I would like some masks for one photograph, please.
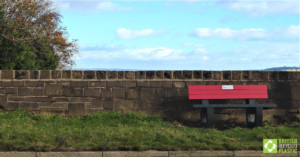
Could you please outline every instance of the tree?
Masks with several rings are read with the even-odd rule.
[[[65,27],[60,26],[61,22],[61,16],[55,9],[51,1],[47,0],[3,0],[0,3],[0,69],[55,69],[58,67],[68,68],[74,64],[72,57],[74,54],[78,52],[78,48],[76,44],[76,40],[68,41],[68,34]]]

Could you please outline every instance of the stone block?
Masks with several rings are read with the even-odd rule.
[[[184,88],[180,89],[179,90],[179,95],[180,97],[184,97],[184,98],[188,99],[188,89]]]
[[[146,71],[146,79],[154,79],[155,77],[155,71]]]
[[[39,107],[52,107],[52,102],[38,102]]]
[[[191,157],[204,157],[202,156],[209,157],[232,157],[234,156],[234,152],[232,151],[191,151]]]
[[[250,80],[250,72],[248,71],[243,71],[242,74],[242,80]]]
[[[69,100],[69,97],[54,97],[55,102],[69,102],[70,98]]]
[[[144,71],[136,71],[135,74],[135,78],[138,79],[146,79],[146,72]]]
[[[5,105],[5,110],[10,110],[8,111],[19,109],[19,102],[7,102],[6,107]]]
[[[4,94],[5,93],[5,89],[4,88],[0,88],[0,94]],[[0,85],[0,87],[1,87],[1,86]]]
[[[62,73],[62,78],[65,79],[71,79],[71,77],[72,71],[68,70],[63,70]]]
[[[67,108],[68,107],[68,103],[64,102],[56,102],[51,105],[55,108]]]
[[[136,87],[136,81],[123,81],[122,86],[128,88],[132,87]]]
[[[58,79],[62,78],[62,71],[58,70],[51,70],[51,78],[54,79]]]
[[[128,79],[134,79],[135,77],[135,72],[133,71],[125,71],[125,78]]]
[[[223,71],[222,74],[223,72],[222,79],[223,80],[231,80],[231,74],[232,76],[231,71]]]
[[[33,91],[32,88],[20,87],[22,88],[18,88],[18,96],[29,96],[33,95]]]
[[[66,152],[37,152],[37,153],[36,157],[66,157]]]
[[[107,71],[96,71],[97,80],[98,79],[106,79],[107,77]]]
[[[36,152],[23,152],[19,151],[17,152],[13,151],[9,151],[7,152],[0,152],[0,157],[38,157],[40,156],[36,156]]]
[[[95,71],[84,71],[84,73],[83,78],[86,79],[95,79],[96,78]]]
[[[168,89],[167,90],[167,97],[178,97],[179,95],[178,89],[172,88]]]
[[[125,77],[124,71],[119,71],[117,72],[118,78],[119,79],[124,79]]]
[[[102,81],[89,81],[88,84],[89,87],[106,87],[106,82]]]
[[[126,89],[124,88],[113,88],[112,91],[112,95],[114,99],[117,98],[125,98]]]
[[[172,79],[173,78],[172,71],[164,71],[164,79]]]
[[[269,80],[272,81],[278,81],[279,77],[278,71],[274,71],[276,72],[272,71],[270,72],[269,73]]]
[[[248,156],[255,157],[263,157],[267,156],[272,157],[282,157],[286,156],[293,157],[293,156],[297,157],[297,154],[280,154],[282,153],[278,154],[280,153],[276,154],[267,154],[263,153],[263,151],[247,150],[244,150],[240,151],[234,151],[234,157],[250,157]]]
[[[240,71],[232,71],[232,80],[241,80],[242,72]]]
[[[202,79],[202,71],[193,71],[194,80],[195,79]]]
[[[163,98],[167,97],[167,90],[164,88],[155,88],[153,89],[154,91],[154,98]]]
[[[43,96],[44,90],[43,88],[33,88],[33,92],[32,90],[33,96]]]
[[[122,87],[122,81],[108,81],[107,83],[106,81],[106,86],[109,87]]]
[[[7,99],[6,95],[0,95],[0,108],[3,108],[6,104],[6,99]]]
[[[186,83],[182,81],[181,82],[177,81],[175,82],[173,82],[173,87],[176,88],[185,88],[186,87]]]
[[[108,79],[117,79],[118,78],[118,74],[117,71],[108,71]]]
[[[40,72],[40,79],[50,79],[50,70],[43,70],[41,71]]]
[[[114,109],[114,101],[110,99],[106,99],[108,100],[104,100],[103,103],[103,108],[106,109]]]
[[[137,82],[137,87],[150,87],[150,82],[148,81],[137,81],[136,84]]]
[[[289,73],[291,81],[292,80],[294,80],[297,81],[295,80],[299,81],[300,79],[300,72],[291,72]]]
[[[8,101],[25,101],[25,97],[15,96],[9,95],[7,98]]]
[[[92,99],[92,107],[91,108],[103,109],[103,100],[99,98],[95,98],[97,99]]]
[[[56,84],[48,84],[50,85],[46,85],[44,89],[44,92],[45,96],[60,96],[61,94],[61,86]]]
[[[69,103],[68,106],[68,116],[81,116],[85,115],[85,110],[84,103]]]
[[[155,74],[155,78],[158,79],[163,79],[164,77],[164,71],[156,71]]]
[[[174,84],[170,81],[163,81],[162,83],[162,87],[165,88],[171,88],[173,85]]]
[[[102,156],[103,152],[101,151],[96,151],[90,152],[86,151],[84,152],[65,152],[66,156],[67,157],[102,157],[103,155]]]
[[[11,70],[2,70],[1,73],[1,79],[13,79],[14,78],[13,73],[15,71]]]
[[[211,80],[212,78],[212,71],[203,71],[203,79],[207,80]]]
[[[156,87],[160,88],[163,87],[163,82],[161,81],[151,81],[150,83],[150,87],[158,88]]]
[[[127,99],[138,99],[140,97],[139,93],[139,89],[127,89],[127,93],[126,96],[127,94]]]
[[[29,71],[25,70],[16,70],[15,73],[15,79],[29,79],[30,75],[29,77]]]
[[[25,81],[24,84],[25,82],[25,87],[44,87],[44,82],[40,81]]]
[[[89,84],[88,83],[90,82],[86,81],[71,81],[70,84],[71,87],[88,87]]]
[[[71,96],[75,97],[79,96],[83,96],[83,89],[81,88],[75,88],[66,87],[62,88],[62,96],[67,96],[71,97]]]
[[[5,88],[5,94],[17,94],[18,90],[18,88]]]
[[[102,88],[101,90],[100,97],[103,98],[112,98],[112,94],[111,89],[107,88]]]
[[[54,98],[46,96],[38,96],[40,97],[35,96],[33,97],[25,97],[25,101],[30,102],[54,102],[55,101]]]
[[[134,110],[135,106],[137,103],[137,101],[135,100],[121,100],[118,99],[114,100],[115,109],[119,110],[120,109],[125,110],[123,109],[128,110]]]
[[[72,79],[82,79],[83,75],[82,76],[82,71],[72,71]]]
[[[154,92],[152,88],[141,88],[140,92],[142,100],[143,99],[154,98]]]
[[[279,74],[279,80],[289,80],[289,73],[287,72],[283,72],[282,71],[278,72]]]
[[[20,109],[29,110],[39,110],[39,108],[38,103],[34,102],[24,102],[20,103]]]
[[[192,79],[193,73],[193,71],[183,71],[183,78],[186,79]]]
[[[99,97],[100,95],[100,89],[98,88],[84,88],[84,96],[91,97]]]
[[[181,71],[174,71],[173,74],[173,78],[176,79],[183,79],[183,72]]]

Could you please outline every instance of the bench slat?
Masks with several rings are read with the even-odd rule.
[[[276,104],[210,104],[206,105],[200,104],[194,104],[193,107],[196,108],[205,108],[209,107],[218,108],[254,108],[259,107],[268,108],[272,108],[277,107]]]
[[[188,87],[189,93],[189,99],[267,99],[268,97],[267,90],[267,86],[265,85],[233,85],[233,90],[226,90],[222,89],[222,85],[201,85],[199,86],[190,86]]]

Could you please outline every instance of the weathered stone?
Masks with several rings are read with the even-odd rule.
[[[183,72],[181,71],[174,71],[173,73],[174,79],[183,79]]]
[[[113,88],[112,90],[112,94],[114,99],[117,98],[125,98],[125,94],[126,90],[125,88]]]
[[[52,107],[52,102],[38,102],[39,107]]]
[[[138,99],[140,97],[139,92],[139,90],[137,89],[127,89],[127,99]]]
[[[5,105],[5,110],[14,110],[19,109],[19,102],[7,102],[6,107]]]
[[[163,79],[164,77],[164,72],[162,71],[156,71],[155,74],[155,78],[158,79]]]
[[[0,95],[0,108],[4,108],[4,107],[6,104],[6,99],[7,99],[6,95]]]
[[[23,86],[28,87],[44,87],[44,82],[38,81],[25,81],[25,85]]]
[[[105,100],[103,101],[103,105],[104,109],[114,109],[114,101],[110,99]]]
[[[150,84],[150,86],[155,88],[159,87],[159,88],[163,87],[163,82],[161,81],[151,81]],[[144,87],[146,87],[145,85]]]
[[[107,71],[97,71],[96,73],[97,79],[106,79],[107,73]]]
[[[0,88],[0,94],[4,94],[5,93],[5,89],[4,88]]]
[[[184,98],[188,99],[188,89],[184,88],[185,89],[181,88],[183,89],[179,89],[179,95],[180,97],[184,97]]]
[[[249,80],[250,78],[250,72],[248,71],[243,71],[242,74],[242,80]]]
[[[97,99],[92,99],[92,104],[91,108],[103,109],[103,100],[99,98],[95,98]]]
[[[33,96],[43,96],[44,90],[43,88],[33,88]]]
[[[66,88],[62,88],[62,96],[72,96],[76,97],[79,96],[83,96],[83,89],[81,88],[74,88],[64,87]]]
[[[117,79],[118,76],[116,75],[118,75],[116,71],[108,71],[108,79]]]
[[[203,77],[205,80],[209,80],[212,79],[212,72],[210,71],[203,71]]]
[[[29,71],[23,70],[16,70],[15,73],[15,79],[29,79]]]
[[[62,78],[65,79],[71,79],[71,73],[73,73],[69,70],[66,70],[62,71]]]
[[[58,70],[51,70],[51,78],[54,79],[60,79],[62,76],[62,71]]]
[[[223,74],[222,79],[225,80],[231,80],[231,71],[223,71]],[[214,71],[214,73],[215,73],[215,72]]]
[[[163,98],[167,96],[167,93],[165,89],[163,88],[155,88],[153,89],[154,91],[154,97],[157,98]]]
[[[95,71],[84,71],[84,75],[83,78],[86,79],[95,79],[96,78],[95,73]]]
[[[202,79],[202,71],[193,71],[194,79]]]
[[[269,80],[274,81],[278,81],[279,77],[279,75],[277,71],[273,72],[274,71],[270,72],[269,73]]]
[[[90,97],[99,97],[100,95],[100,89],[98,88],[84,88],[84,95]]]
[[[5,94],[17,94],[18,90],[18,88],[5,88]]]
[[[9,152],[0,152],[0,157],[39,157],[41,156],[36,156],[36,152],[19,152],[21,151],[16,152],[12,151],[7,151]]]
[[[150,87],[150,82],[148,81],[137,81],[136,84],[137,82],[137,87]]]
[[[153,98],[154,98],[154,93],[152,88],[141,88],[140,92],[141,96],[142,99]]]
[[[54,97],[55,102],[69,102],[70,98],[69,100],[69,97]]]
[[[242,72],[240,71],[232,71],[232,80],[241,80]]]
[[[192,79],[193,71],[183,71],[183,78],[186,79]]]
[[[57,96],[61,95],[61,86],[56,84],[48,84],[50,85],[46,85],[44,89],[45,95],[48,96]]]
[[[51,105],[55,108],[67,108],[68,107],[68,103],[64,102],[56,102]]]
[[[122,87],[122,83],[124,82],[121,81],[108,81],[106,84],[107,87]]]
[[[234,152],[232,151],[192,151],[190,152],[191,156],[192,157],[205,157],[203,156],[208,157],[232,157],[234,156]],[[171,152],[170,153],[171,155]]]
[[[66,152],[37,152],[37,153],[36,157],[66,157]]]
[[[172,73],[172,71],[164,71],[164,79],[172,79],[173,78]]]
[[[167,89],[167,97],[178,97],[179,93],[178,94],[178,89],[172,88],[171,89]]]
[[[114,100],[115,109],[122,109],[133,110],[135,108],[135,104],[138,102],[135,100],[121,100],[118,99]]]
[[[146,79],[154,79],[155,75],[155,71],[146,71]]]
[[[33,102],[23,102],[21,103],[20,104],[20,109],[29,110],[38,110],[39,109],[38,104],[39,103]]]
[[[134,79],[135,78],[135,74],[134,71],[125,71],[125,78],[128,79]]]
[[[175,81],[177,82],[173,82],[173,87],[178,88],[185,88],[185,82],[181,82]]]
[[[170,81],[162,81],[162,87],[165,88],[171,88],[172,86],[172,82]]]
[[[32,88],[28,88],[24,87],[25,88],[21,87],[23,88],[18,88],[18,96],[30,96],[34,93],[31,92],[33,92]]]
[[[103,153],[103,157],[168,157],[168,151],[145,151],[141,152],[135,151],[104,151]]]
[[[91,87],[106,87],[106,82],[102,81],[89,81],[88,86]]]
[[[122,86],[127,88],[132,87],[136,87],[136,81],[123,81]]]
[[[71,81],[70,84],[71,87],[88,87],[88,83],[90,82],[87,81]]]
[[[117,72],[118,76],[118,79],[124,79],[125,76],[124,71],[119,71]]]
[[[66,157],[103,157],[102,153],[103,155],[103,152],[101,151],[95,151],[91,152],[85,151],[87,152],[68,152],[64,153],[66,154]]]
[[[14,78],[13,73],[15,71],[9,70],[2,70],[1,73],[1,79],[13,79]]]
[[[32,102],[53,102],[54,100],[54,98],[46,96],[41,96],[39,97],[36,96],[32,97],[25,97],[25,101]]]
[[[101,92],[100,97],[103,98],[111,98],[112,96],[112,94],[111,89],[107,88],[103,88],[102,90],[101,88]]]
[[[82,71],[72,71],[72,79],[82,79]]]
[[[85,112],[84,103],[69,103],[68,106],[68,116],[73,116],[77,115],[75,116],[81,115],[85,115]]]
[[[40,71],[40,79],[50,79],[50,71],[48,70],[44,70]]]
[[[144,71],[136,71],[135,74],[135,78],[138,79],[146,79],[146,72]]]

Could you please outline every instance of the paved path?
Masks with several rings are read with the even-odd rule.
[[[88,151],[84,152],[0,152],[0,157],[216,157],[214,156],[223,157],[261,157],[265,156],[280,157],[284,156],[285,157],[300,157],[300,151],[296,154],[263,154],[262,151],[140,151],[142,152],[134,151],[101,151],[95,152],[91,151]]]

